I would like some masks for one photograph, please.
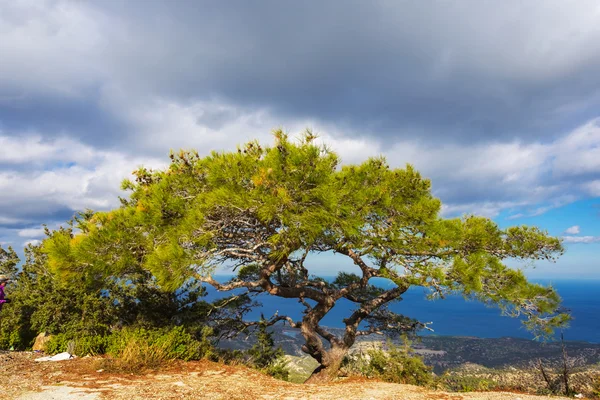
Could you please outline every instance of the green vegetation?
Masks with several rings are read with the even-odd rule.
[[[288,380],[289,376],[289,372],[286,367],[286,363],[284,358],[285,354],[281,347],[275,347],[272,332],[267,332],[267,327],[265,323],[261,323],[256,336],[257,340],[256,344],[247,351],[249,358],[249,363],[256,368],[257,368],[276,378],[284,380]]]
[[[386,350],[379,348],[371,349],[365,352],[346,357],[343,364],[343,368],[350,374],[357,374],[372,378],[376,378],[387,382],[409,384],[424,386],[432,386],[434,377],[431,367],[426,366],[422,359],[418,356],[414,354],[409,342],[406,338],[401,346],[395,345],[388,341]]]
[[[209,329],[204,330],[201,340],[196,339],[182,327],[149,330],[141,328],[128,328],[115,332],[108,341],[107,352],[114,358],[105,360],[105,368],[129,372],[137,372],[162,366],[166,363],[177,359],[187,361],[213,357],[215,353],[212,344],[207,338],[211,333]]]
[[[498,390],[498,385],[491,379],[484,377],[475,376],[466,374],[448,373],[438,379],[438,385],[449,391],[460,392],[477,392],[494,390]],[[515,390],[515,388],[505,388],[509,390]],[[521,390],[520,386],[517,390]]]
[[[205,290],[197,283],[187,282],[178,289],[177,293],[162,290],[148,274],[126,274],[126,280],[110,278],[92,281],[65,281],[48,269],[46,256],[37,245],[25,249],[26,259],[19,272],[16,267],[19,261],[15,251],[0,249],[0,270],[15,277],[7,290],[13,302],[2,310],[0,321],[0,348],[22,350],[30,348],[39,331],[52,335],[45,352],[52,354],[67,351],[78,356],[107,354],[113,357],[102,360],[100,368],[119,371],[138,372],[159,367],[173,360],[223,359],[234,358],[280,379],[285,379],[287,371],[281,360],[282,349],[274,350],[272,337],[262,329],[258,331],[259,344],[252,351],[227,354],[214,348],[214,340],[221,335],[233,334],[244,329],[251,333],[252,324],[238,325],[249,301],[245,295],[222,299],[212,304],[201,301]]]
[[[529,393],[544,395],[565,395],[566,389],[561,376],[553,375],[548,383],[537,365],[517,368],[512,367],[499,369],[490,368],[474,365],[463,365],[463,366],[447,371],[436,379],[437,386],[448,390],[461,392],[474,391],[488,391],[493,390]],[[594,397],[594,386],[600,376],[600,369],[596,366],[573,368],[569,373],[569,397],[579,393],[589,397]]]
[[[207,321],[208,312],[214,306],[200,300],[205,291],[200,284],[185,283],[177,293],[164,291],[155,283],[153,277],[148,273],[127,274],[120,277],[109,277],[92,281],[83,279],[65,280],[49,269],[46,256],[39,246],[29,246],[25,251],[27,257],[19,273],[13,272],[14,279],[7,288],[11,300],[10,307],[3,308],[0,323],[0,347],[22,349],[29,348],[39,332],[46,332],[56,336],[52,345],[63,349],[61,342],[75,341],[80,344],[78,351],[94,353],[102,352],[105,346],[104,339],[120,327],[135,326],[154,328],[184,326],[196,336],[201,337],[201,332]],[[224,316],[224,310],[218,309],[215,315]],[[70,228],[59,230],[60,234],[71,232]]]
[[[142,287],[153,288],[148,282],[160,289],[155,300],[177,301],[163,293],[174,293],[188,282],[207,282],[219,290],[246,289],[250,294],[265,293],[275,296],[298,299],[304,310],[301,321],[282,315],[273,316],[268,324],[284,321],[300,329],[305,340],[303,350],[320,363],[309,381],[314,382],[332,380],[357,336],[372,333],[409,333],[427,327],[407,316],[395,314],[387,307],[413,285],[424,286],[433,298],[455,292],[500,308],[507,315],[520,316],[535,335],[547,335],[570,318],[560,310],[560,299],[554,289],[528,282],[522,272],[504,266],[504,259],[553,260],[563,252],[560,241],[533,227],[513,227],[503,230],[487,218],[469,216],[458,219],[440,218],[440,201],[431,195],[430,183],[409,165],[403,169],[390,168],[382,157],[372,158],[359,165],[341,166],[336,154],[315,142],[315,136],[308,131],[295,144],[281,131],[277,131],[275,147],[264,147],[253,141],[233,152],[213,153],[205,158],[189,150],[171,155],[171,164],[166,170],[152,171],[140,167],[134,182],[126,181],[122,187],[132,192],[119,208],[108,212],[84,213],[73,225],[78,230],[64,229],[52,232],[42,245],[48,269],[67,285],[74,284],[100,289],[99,282],[128,282],[135,277],[142,277]],[[335,253],[353,262],[358,273],[341,273],[333,283],[308,274],[312,253]],[[343,321],[346,327],[342,335],[334,335],[319,323],[342,297],[356,304],[356,310]],[[219,264],[237,268],[238,276],[228,283],[217,282],[211,275]],[[384,290],[369,283],[375,277],[388,278],[395,286]]]
[[[257,324],[243,320],[253,306],[252,297],[260,293],[298,300],[304,309],[301,321],[279,314],[259,322],[265,327],[283,321],[300,330],[304,343],[301,349],[319,363],[309,382],[327,381],[335,377],[346,354],[358,337],[374,333],[411,334],[428,326],[407,316],[393,313],[388,306],[414,285],[427,288],[431,298],[456,293],[499,307],[506,315],[520,316],[535,336],[547,335],[570,319],[560,308],[560,298],[552,288],[528,282],[521,271],[505,267],[505,259],[553,260],[564,251],[559,240],[537,229],[524,226],[501,229],[487,218],[473,216],[451,219],[440,218],[441,202],[431,195],[430,182],[411,167],[391,168],[381,156],[357,165],[341,166],[336,154],[315,142],[315,136],[308,131],[295,143],[281,131],[275,131],[276,145],[266,148],[253,141],[233,152],[214,152],[204,158],[192,150],[171,154],[171,165],[164,170],[137,169],[135,181],[124,181],[123,188],[131,192],[119,208],[105,212],[82,211],[68,226],[49,232],[40,246],[28,246],[22,271],[18,272],[13,250],[0,252],[1,270],[16,277],[7,290],[14,302],[4,311],[0,326],[0,347],[28,348],[36,334],[43,331],[55,335],[50,347],[56,351],[70,345],[78,353],[113,352],[123,359],[139,359],[143,354],[154,354],[142,364],[152,365],[155,359],[193,358],[212,353],[207,347],[208,332],[218,339],[249,331]],[[422,380],[425,369],[404,350],[393,350],[395,363],[382,369],[388,355],[374,354],[375,363],[371,367],[387,379]],[[353,262],[356,271],[340,273],[332,283],[308,273],[313,254],[332,253]],[[265,330],[259,330],[259,340],[248,356],[257,367],[281,376],[278,351],[273,353]],[[355,309],[343,322],[345,326],[341,333],[326,329],[320,322],[341,298],[357,304]],[[223,291],[238,289],[247,291],[211,304],[203,301],[203,282]],[[227,283],[217,282],[211,275],[220,264],[235,268],[237,276]],[[387,278],[393,285],[385,289],[372,284],[371,278]],[[119,352],[112,350],[116,342],[122,343]]]
[[[595,378],[592,387],[592,395],[596,397],[596,398],[600,398],[600,372]]]

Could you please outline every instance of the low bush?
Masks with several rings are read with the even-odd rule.
[[[368,377],[374,377],[382,380],[388,382],[429,386],[433,384],[433,378],[432,369],[426,365],[421,358],[414,354],[409,342],[405,340],[403,345],[397,346],[388,341],[387,350],[379,349],[368,350],[366,353],[356,354],[345,359],[343,365],[343,369],[351,374],[357,374]]]
[[[523,367],[519,368],[509,367],[498,369],[472,365],[464,365],[457,368],[447,371],[437,379],[437,386],[442,389],[459,392],[478,391],[503,391],[535,394],[540,395],[553,395],[564,392],[560,377],[551,376],[552,386],[545,380],[537,367]],[[569,378],[571,391],[571,395],[581,394],[587,397],[599,396],[593,391],[600,389],[600,368],[593,366],[580,366],[572,370]]]
[[[492,380],[480,377],[450,373],[444,375],[439,378],[438,382],[444,389],[456,392],[463,392],[488,391],[497,389],[497,384]]]
[[[67,351],[72,354],[79,356],[94,355],[99,355],[104,354],[110,341],[110,337],[97,335],[93,336],[73,336],[65,334],[56,334],[51,337],[46,346],[46,352],[52,354],[60,353]]]
[[[193,336],[182,327],[178,326],[168,328],[156,329],[134,328],[126,328],[111,334],[106,352],[114,358],[108,362],[110,368],[130,372],[140,372],[147,369],[154,369],[164,365],[169,362],[177,359],[187,361],[211,357],[214,353],[213,347],[208,338],[211,333],[209,328],[202,329],[199,337]]]
[[[592,395],[595,397],[600,399],[600,373],[594,380],[592,387]]]
[[[256,334],[257,343],[247,351],[247,365],[258,369],[277,379],[286,380],[289,378],[289,372],[286,365],[285,354],[281,347],[275,347],[272,333],[267,331],[266,325],[260,324]]]

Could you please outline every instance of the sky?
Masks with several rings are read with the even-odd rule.
[[[394,168],[410,163],[432,181],[433,193],[442,200],[444,217],[474,214],[491,217],[502,227],[525,224],[537,226],[564,239],[567,252],[556,264],[540,263],[526,270],[530,277],[600,279],[600,58],[600,4],[594,0],[579,0],[576,4],[560,0],[361,1],[353,0],[291,2],[278,0],[246,1],[120,1],[0,0],[0,244],[18,249],[43,238],[42,223],[54,229],[82,209],[104,210],[118,206],[120,182],[139,166],[166,167],[170,149],[193,148],[205,155],[213,150],[234,150],[236,145],[253,139],[272,144],[271,129],[282,128],[293,136],[309,127],[348,163],[358,163],[371,156],[384,155]],[[332,259],[321,259],[322,268],[331,268]]]

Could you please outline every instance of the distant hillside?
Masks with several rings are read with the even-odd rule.
[[[424,336],[414,342],[413,346],[429,365],[433,366],[436,373],[467,363],[477,364],[490,368],[498,368],[508,366],[525,366],[539,359],[550,361],[561,359],[561,345],[557,342],[551,342],[547,343],[524,339],[512,338],[484,338],[440,336]],[[576,361],[576,365],[590,365],[600,363],[600,344],[572,341],[566,341],[566,345],[568,356]],[[300,334],[299,330],[283,326],[275,326],[273,328],[275,342],[282,347],[286,354],[297,356],[305,356],[301,349],[303,339]],[[252,337],[241,337],[237,339],[222,342],[221,346],[225,348],[246,349],[252,346],[254,342]],[[385,343],[387,339],[376,335],[366,337],[360,337],[355,347],[363,345],[369,342],[380,342]],[[334,332],[340,333],[341,329],[335,328],[328,328]]]

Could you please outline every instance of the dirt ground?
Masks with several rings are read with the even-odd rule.
[[[34,362],[39,355],[25,352],[0,353],[0,396],[4,399],[33,400],[142,399],[221,399],[225,400],[246,399],[305,399],[310,400],[357,399],[374,400],[409,399],[453,400],[470,399],[515,400],[538,400],[542,397],[510,393],[476,393],[462,394],[433,391],[414,386],[385,383],[371,380],[360,380],[352,379],[325,385],[305,385],[283,382],[242,366],[227,366],[207,361],[175,363],[158,371],[141,375],[108,373],[98,368],[102,361],[92,357],[56,362]]]

